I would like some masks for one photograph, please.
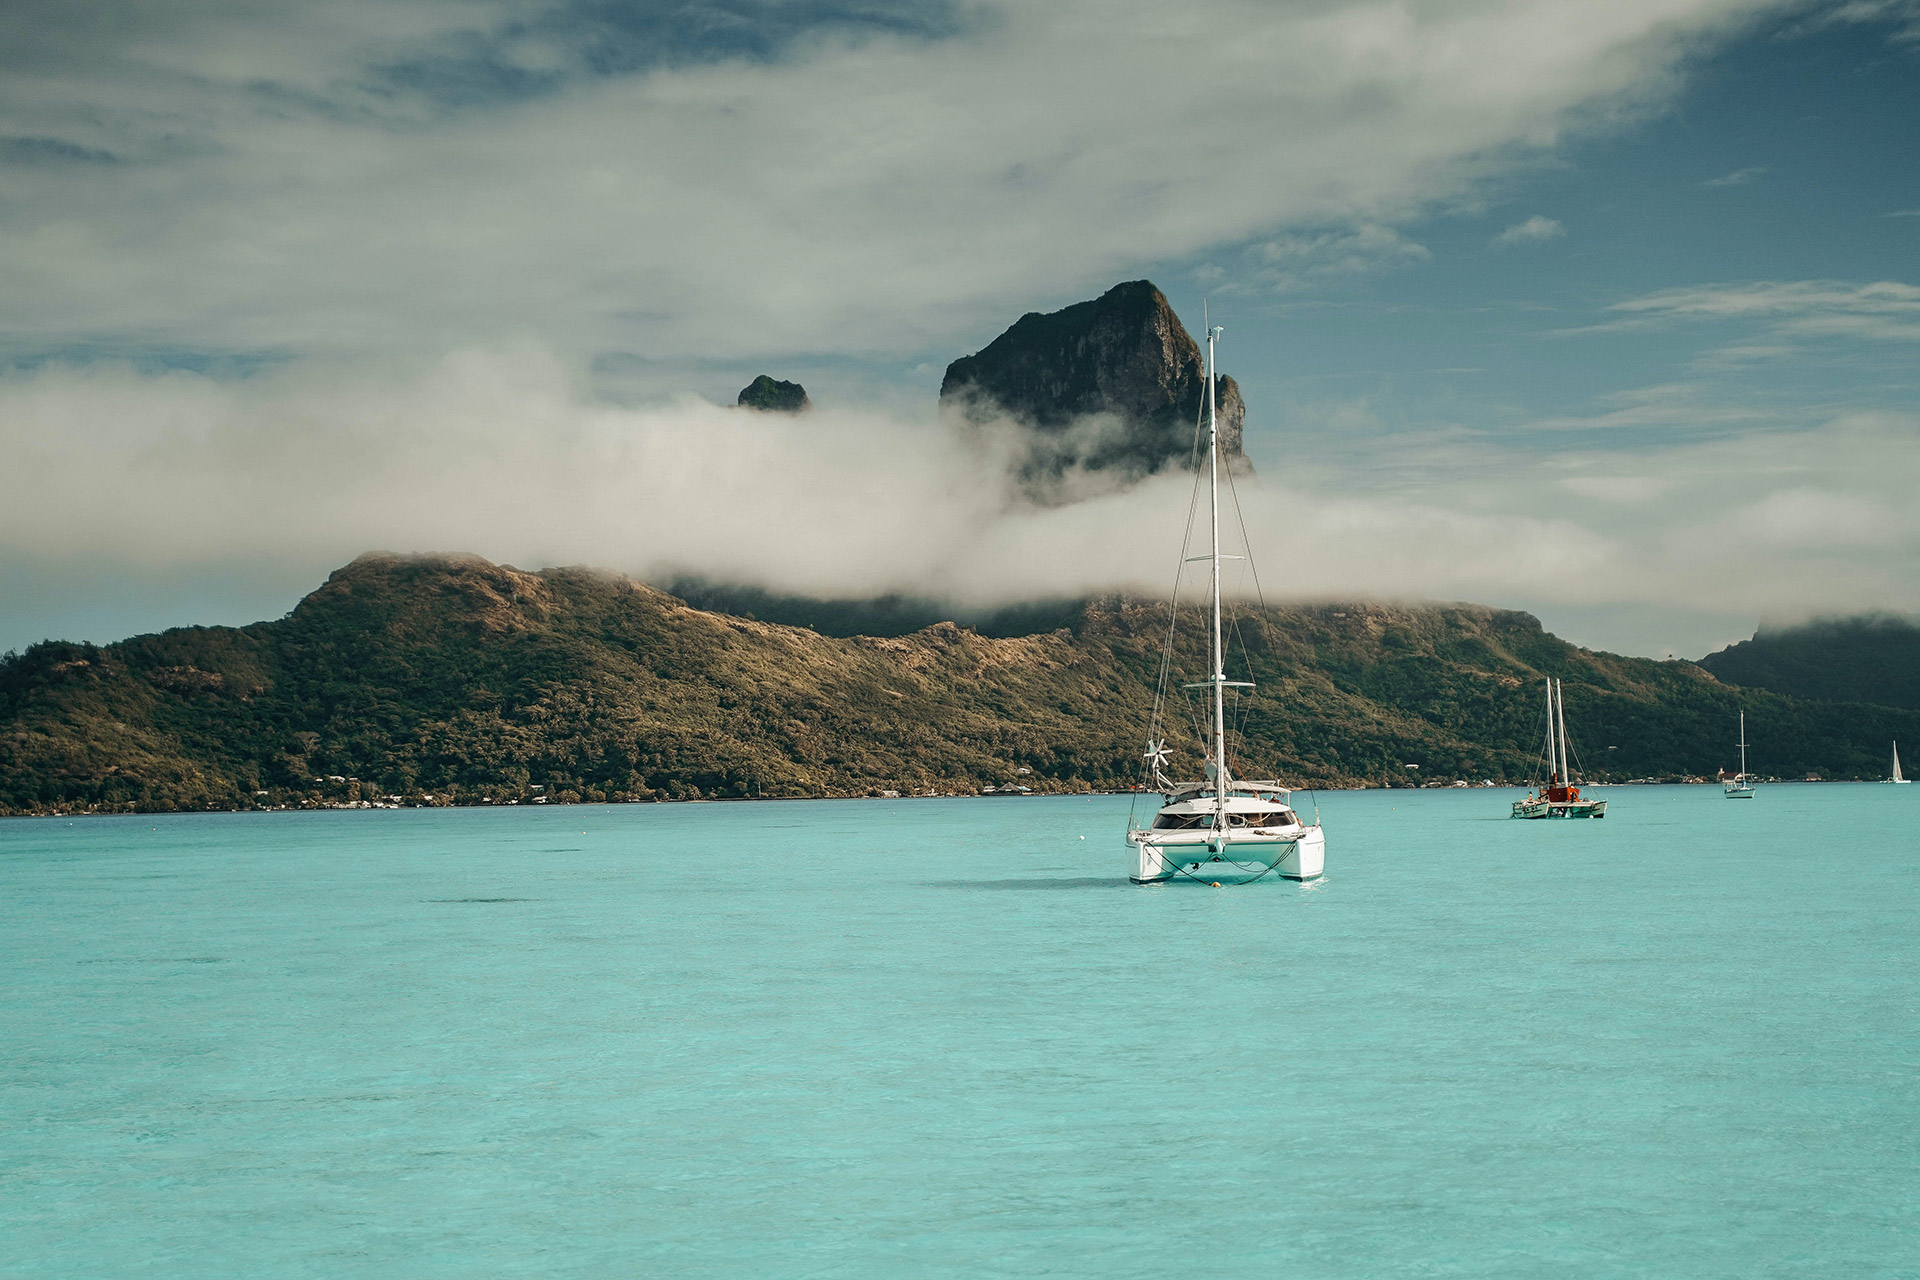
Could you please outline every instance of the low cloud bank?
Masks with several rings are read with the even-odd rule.
[[[682,574],[800,594],[857,598],[891,591],[977,607],[1112,589],[1164,595],[1172,580],[1193,483],[1181,473],[1050,509],[1021,503],[1008,485],[1017,440],[1009,433],[955,433],[937,421],[826,407],[798,416],[752,413],[691,398],[637,410],[590,401],[558,360],[537,349],[459,353],[418,376],[352,381],[313,363],[239,382],[122,369],[53,367],[0,380],[0,547],[14,562],[110,564],[165,573],[232,562],[339,563],[366,549],[469,551],[525,566],[586,562],[661,582]],[[1418,481],[1325,463],[1238,481],[1242,512],[1267,597],[1467,599],[1526,606],[1675,605],[1778,620],[1872,608],[1919,609],[1920,518],[1905,499],[1920,476],[1911,418],[1859,415],[1773,436],[1635,454],[1515,456],[1472,444],[1432,455]]]

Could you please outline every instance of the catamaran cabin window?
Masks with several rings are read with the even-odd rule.
[[[1293,812],[1283,809],[1231,815],[1231,824],[1235,826],[1258,827],[1275,827],[1293,824],[1296,820]]]
[[[1184,815],[1163,813],[1157,816],[1153,824],[1154,829],[1187,829],[1211,825],[1212,814],[1200,815],[1196,814]]]

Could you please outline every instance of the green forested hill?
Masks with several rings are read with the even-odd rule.
[[[1752,638],[1707,656],[1700,663],[1726,683],[1768,689],[1797,697],[1836,701],[1859,701],[1920,710],[1920,623],[1899,616],[1871,616],[1819,620],[1796,627],[1761,631]]]
[[[0,662],[0,812],[75,808],[193,808],[322,802],[391,795],[445,802],[841,795],[887,790],[968,791],[1015,781],[1043,790],[1125,787],[1135,778],[1165,618],[1163,606],[1112,599],[1080,605],[1067,626],[1041,634],[991,637],[945,622],[902,637],[839,637],[700,610],[632,580],[575,568],[529,573],[471,558],[367,555],[340,570],[284,619],[241,628],[185,628],[102,647],[51,641]],[[1731,762],[1736,710],[1747,710],[1756,773],[1876,776],[1888,738],[1920,739],[1920,711],[1798,701],[1772,692],[1730,688],[1696,665],[1622,658],[1580,650],[1543,632],[1531,616],[1476,606],[1289,606],[1243,615],[1236,626],[1258,685],[1241,770],[1318,785],[1527,777],[1542,727],[1540,676],[1562,676],[1576,749],[1594,777],[1699,774]],[[1184,673],[1199,670],[1197,617]]]

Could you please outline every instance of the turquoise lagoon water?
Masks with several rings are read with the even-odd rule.
[[[1126,798],[785,803],[5,821],[0,832],[0,1274],[30,1276],[1060,1276],[1890,1277],[1920,1275],[1920,787],[1776,786],[1735,804],[1710,787],[1618,788],[1604,823],[1511,823],[1503,791],[1323,793],[1331,874],[1319,885],[1133,888],[1122,877]]]

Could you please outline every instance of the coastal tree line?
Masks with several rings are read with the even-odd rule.
[[[1135,784],[1166,620],[1164,604],[1115,598],[1084,602],[1065,626],[1029,635],[990,636],[947,622],[905,636],[839,637],[706,612],[633,581],[578,569],[527,573],[468,557],[371,557],[346,566],[284,619],[241,628],[185,628],[104,646],[50,641],[0,659],[0,811],[154,810],[355,803],[557,803],[982,791],[1016,785],[1040,791],[1115,790]],[[1348,604],[1234,610],[1235,659],[1258,686],[1242,700],[1241,770],[1302,785],[1339,786],[1529,779],[1545,727],[1539,681],[1563,678],[1571,729],[1586,776],[1596,781],[1704,775],[1732,762],[1738,712],[1747,711],[1754,772],[1790,777],[1881,777],[1892,738],[1920,741],[1920,712],[1907,708],[1807,699],[1724,683],[1697,664],[1624,658],[1569,646],[1525,614],[1475,607]],[[1197,615],[1174,659],[1174,684],[1203,668]],[[1197,770],[1196,749],[1175,763]]]

